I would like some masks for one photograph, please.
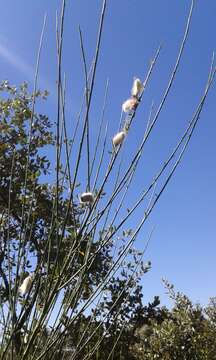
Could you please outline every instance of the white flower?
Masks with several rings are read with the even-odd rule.
[[[141,92],[143,89],[143,85],[140,79],[138,78],[136,78],[133,83],[132,89],[131,91],[131,95],[135,97],[139,97],[138,96]]]
[[[122,109],[125,113],[131,110],[135,110],[138,104],[138,101],[136,97],[133,97],[125,101],[122,105]]]
[[[18,290],[20,294],[20,295],[24,296],[25,294],[29,292],[31,286],[33,281],[33,275],[29,275],[29,276],[25,278],[22,284],[19,288]]]
[[[86,193],[82,193],[80,197],[80,202],[83,203],[93,203],[94,201],[94,197],[92,193],[90,192],[84,192]]]
[[[117,133],[113,138],[112,140],[113,144],[115,147],[121,144],[122,144],[123,141],[126,135],[126,132],[124,131],[120,131],[122,132]]]
[[[25,334],[23,341],[25,345],[26,343],[27,345],[28,338],[28,334]]]

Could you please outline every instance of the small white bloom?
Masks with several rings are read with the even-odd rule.
[[[20,295],[24,296],[25,294],[29,292],[31,286],[33,281],[33,275],[29,275],[29,276],[25,278],[22,284],[19,288],[19,291]]]
[[[122,109],[125,113],[131,110],[135,110],[138,104],[138,101],[136,97],[133,97],[125,101],[122,105]]]
[[[135,97],[139,97],[138,96],[141,92],[143,89],[143,85],[140,79],[139,78],[135,78],[137,79],[134,79],[133,86],[132,85],[131,95]]]
[[[23,341],[25,345],[26,343],[27,345],[28,338],[28,334],[25,334]]]
[[[93,203],[94,201],[94,195],[90,192],[84,192],[86,193],[82,193],[80,197],[80,202],[83,203]]]
[[[113,138],[112,140],[113,144],[115,147],[121,144],[122,144],[123,141],[126,135],[126,132],[124,131],[120,131],[122,132],[117,133]]]

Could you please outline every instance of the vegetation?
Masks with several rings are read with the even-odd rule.
[[[189,13],[183,38],[175,64],[160,104],[154,114],[151,109],[142,140],[131,154],[126,153],[125,141],[130,141],[130,131],[160,53],[159,46],[144,81],[135,80],[130,97],[123,105],[118,137],[113,133],[113,141],[108,142],[107,130],[108,124],[104,119],[107,95],[107,87],[96,141],[91,142],[91,106],[106,5],[104,0],[101,15],[96,48],[92,67],[87,69],[81,29],[80,41],[85,80],[85,87],[80,114],[78,115],[72,138],[68,138],[68,125],[65,114],[65,85],[62,79],[62,46],[64,23],[65,1],[63,2],[57,37],[58,72],[56,129],[47,116],[36,111],[41,101],[45,102],[48,94],[37,89],[38,68],[43,36],[42,32],[33,92],[26,83],[16,88],[7,81],[3,81],[0,86],[0,286],[0,314],[1,346],[0,359],[28,360],[53,359],[196,359],[215,359],[215,299],[205,309],[193,305],[183,294],[175,293],[172,286],[165,283],[174,304],[172,311],[161,306],[157,296],[147,306],[142,303],[143,294],[139,279],[150,270],[151,263],[142,261],[150,236],[141,252],[135,249],[134,243],[181,161],[198,121],[209,90],[213,82],[215,74],[214,57],[210,68],[206,86],[188,125],[178,142],[147,186],[138,194],[133,192],[133,198],[128,209],[126,201],[133,185],[138,163],[142,160],[144,147],[151,136],[174,81],[186,42],[192,16],[193,2]],[[133,217],[138,209],[142,209],[138,224]],[[129,162],[125,164],[119,154],[126,154]],[[135,224],[132,230],[128,224],[132,218]],[[55,150],[55,162],[50,160]]]

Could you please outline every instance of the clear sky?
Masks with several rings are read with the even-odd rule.
[[[216,189],[216,168],[215,164],[216,152],[215,142],[216,130],[216,122],[215,85],[210,93],[200,121],[183,162],[166,190],[137,242],[137,246],[141,248],[152,226],[157,225],[147,253],[147,260],[151,260],[153,267],[143,280],[144,292],[146,301],[159,294],[163,303],[167,302],[161,282],[162,277],[166,278],[195,302],[207,303],[209,297],[216,295],[215,281],[216,273],[215,255],[216,251]],[[111,125],[110,134],[118,128],[119,116],[122,102],[127,98],[130,91],[133,76],[144,78],[150,61],[159,44],[163,43],[163,49],[150,85],[144,97],[132,130],[131,141],[135,144],[140,141],[152,100],[158,105],[172,69],[183,33],[190,2],[185,0],[108,0],[108,5],[102,42],[101,55],[96,80],[96,96],[91,117],[96,118],[101,107],[105,84],[108,77],[110,85],[107,116]],[[147,147],[146,156],[139,168],[134,188],[140,190],[172,149],[191,116],[202,92],[207,76],[212,53],[216,48],[215,26],[216,6],[215,0],[197,0],[193,17],[191,31],[177,78],[169,98],[161,114],[159,122]],[[0,79],[7,79],[15,85],[27,79],[32,85],[36,55],[44,14],[48,15],[40,71],[40,86],[49,90],[51,94],[44,110],[54,122],[55,106],[56,57],[55,32],[55,14],[61,5],[61,0],[21,0],[0,2]],[[78,24],[82,28],[88,63],[90,65],[93,54],[102,0],[68,0],[66,9],[63,68],[66,74],[68,86],[68,112],[72,119],[78,110],[83,84],[83,76],[79,45]],[[132,149],[128,143],[128,151]]]

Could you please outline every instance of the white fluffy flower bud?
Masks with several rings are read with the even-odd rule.
[[[80,197],[80,202],[83,203],[93,203],[94,201],[94,197],[92,193],[90,192],[84,192],[86,193],[82,193]]]
[[[112,140],[113,144],[115,147],[121,144],[122,144],[123,141],[126,135],[126,132],[124,131],[120,131],[122,132],[117,133],[113,138]]]
[[[138,101],[136,97],[133,97],[125,101],[122,105],[122,110],[126,113],[131,110],[135,110],[138,104]]]
[[[135,78],[137,79],[134,79],[133,86],[132,85],[131,95],[135,97],[139,97],[138,96],[141,92],[143,89],[143,85],[140,79],[139,78]]]
[[[29,275],[29,276],[25,278],[22,284],[19,288],[19,291],[20,295],[24,296],[25,294],[29,292],[31,286],[33,281],[33,275]]]

